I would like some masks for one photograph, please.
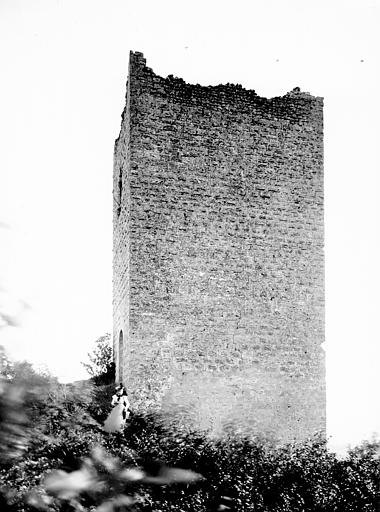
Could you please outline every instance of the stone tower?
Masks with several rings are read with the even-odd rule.
[[[130,53],[126,101],[114,154],[114,350],[118,379],[126,383],[132,402],[137,396],[160,403],[162,408],[185,416],[187,424],[220,434],[227,426],[255,434],[260,433],[284,440],[301,439],[325,428],[325,369],[322,345],[324,338],[323,120],[323,99],[295,89],[281,97],[266,99],[238,85],[203,86],[187,84],[180,78],[158,76],[148,67],[142,53]]]

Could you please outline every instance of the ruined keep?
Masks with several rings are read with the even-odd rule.
[[[324,338],[323,123],[323,99],[295,89],[281,97],[266,99],[238,85],[201,86],[187,84],[180,78],[158,76],[148,67],[142,53],[131,53],[125,108],[114,154],[114,351],[118,379],[126,383],[132,402],[139,396],[160,404],[163,409],[185,415],[188,425],[218,434],[230,426],[246,433],[270,435],[281,440],[301,439],[325,428],[325,367],[322,345]]]

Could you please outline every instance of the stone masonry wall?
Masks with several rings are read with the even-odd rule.
[[[125,380],[133,401],[138,396],[161,403],[162,410],[182,415],[187,424],[219,434],[227,428],[289,440],[302,438],[325,428],[325,384],[323,343],[324,339],[323,166],[323,100],[295,89],[283,97],[266,99],[240,86],[230,84],[213,87],[190,85],[178,78],[157,76],[146,64],[141,53],[131,53],[126,105],[120,135],[115,144],[114,175],[114,347],[119,379]],[[124,341],[119,345],[120,330]]]

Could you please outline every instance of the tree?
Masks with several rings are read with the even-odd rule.
[[[111,342],[111,335],[108,333],[95,340],[95,346],[92,352],[88,354],[89,362],[82,362],[82,364],[91,377],[95,384],[101,385],[102,384],[109,384],[115,381],[115,366],[112,355],[113,353]]]

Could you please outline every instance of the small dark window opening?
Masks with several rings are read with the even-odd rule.
[[[119,381],[121,382],[123,379],[123,373],[122,369],[123,369],[124,350],[123,335],[123,331],[121,330],[119,334],[119,344],[118,357]]]
[[[117,205],[118,203],[117,210],[117,215],[119,216],[121,212],[122,191],[123,187],[122,174],[122,169],[120,168],[118,183],[118,200]]]

